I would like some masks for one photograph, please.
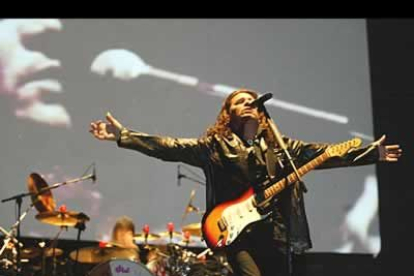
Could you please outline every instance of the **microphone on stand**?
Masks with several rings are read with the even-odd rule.
[[[269,127],[270,127],[277,143],[283,151],[285,154],[296,174],[299,182],[304,192],[307,192],[307,189],[303,183],[291,156],[289,152],[286,144],[283,139],[281,134],[277,126],[271,118],[267,111],[264,107],[264,103],[273,97],[272,93],[268,92],[259,97],[252,102],[250,104],[251,107],[255,107],[260,108],[265,111],[265,116],[266,116],[269,123]],[[283,168],[283,165],[279,159],[279,162]]]
[[[181,180],[180,173],[180,165],[178,165],[177,168],[177,186],[179,186],[181,185],[180,181],[181,183],[180,178]]]
[[[180,169],[180,165],[178,165],[177,168],[177,186],[181,186],[181,178],[185,177],[185,175],[183,174],[181,174]]]
[[[269,92],[262,95],[249,104],[252,107],[263,107],[264,103],[269,100],[273,97],[273,94]],[[273,124],[274,128],[273,128],[275,136],[276,141],[280,146],[282,149],[286,149],[287,148],[282,138],[282,136],[276,125],[273,121]]]
[[[249,104],[252,107],[259,107],[263,106],[264,102],[268,101],[269,100],[273,97],[273,94],[269,92],[262,95]]]
[[[92,179],[92,183],[95,183],[97,178],[96,171],[96,167],[94,162],[93,166],[93,170],[91,178]]]

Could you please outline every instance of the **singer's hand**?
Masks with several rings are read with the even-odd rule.
[[[384,145],[384,144],[386,137],[384,134],[382,137],[373,143],[373,144],[378,146],[379,153],[379,157],[380,161],[392,162],[396,162],[400,158],[402,154],[402,150],[398,144],[388,145]]]
[[[96,138],[100,140],[116,141],[116,137],[115,133],[123,128],[122,124],[116,119],[108,112],[106,116],[107,122],[105,122],[100,120],[92,122],[91,121],[89,133],[90,132]]]

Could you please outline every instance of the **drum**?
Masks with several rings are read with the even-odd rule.
[[[168,260],[167,258],[159,257],[149,261],[146,265],[146,267],[151,271],[153,275],[158,276],[168,276],[170,275],[167,269],[168,269]]]
[[[120,275],[125,276],[154,276],[144,265],[125,259],[115,259],[101,263],[96,266],[89,272],[88,276],[116,276]]]
[[[153,275],[158,276],[169,276],[167,269],[168,263],[170,257],[161,251],[160,247],[149,246],[147,247],[146,262],[146,267],[151,271]]]

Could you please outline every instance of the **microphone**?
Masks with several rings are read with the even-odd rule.
[[[273,94],[269,92],[262,95],[249,104],[252,107],[262,107],[264,103],[265,102],[269,100],[273,97]],[[276,125],[273,121],[271,125],[274,135],[275,133],[275,138],[277,143],[279,144],[282,149],[286,149],[287,147],[282,138],[282,136]]]
[[[273,96],[273,94],[269,92],[262,95],[249,104],[252,107],[259,107],[263,106],[264,102],[265,102],[272,98]]]
[[[93,172],[91,178],[93,183],[95,183],[97,178],[96,175],[96,167],[94,162],[93,167]]]
[[[180,182],[182,175],[180,173],[180,165],[178,165],[177,168],[177,186],[180,186],[181,184],[181,180]]]

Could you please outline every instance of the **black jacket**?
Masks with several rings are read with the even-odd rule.
[[[210,210],[220,203],[238,197],[251,186],[258,190],[262,188],[260,184],[272,177],[283,177],[291,170],[283,153],[276,145],[267,145],[264,138],[264,131],[260,131],[252,146],[248,145],[235,134],[228,137],[221,137],[217,135],[201,138],[175,138],[163,136],[156,136],[123,128],[117,142],[119,147],[136,150],[144,154],[166,161],[181,162],[201,168],[204,172],[206,177],[206,211]],[[287,218],[290,218],[291,233],[290,240],[295,252],[300,253],[312,247],[309,232],[306,216],[301,185],[295,184],[291,192],[283,191],[272,204],[273,213],[268,221],[274,225],[273,240],[283,248],[286,242],[286,232]],[[317,169],[372,164],[378,160],[378,151],[368,147],[352,150],[340,157],[334,157],[321,164]],[[283,138],[297,167],[305,164],[326,150],[332,144],[309,143],[285,137]],[[353,161],[356,156],[365,155],[357,161]]]

